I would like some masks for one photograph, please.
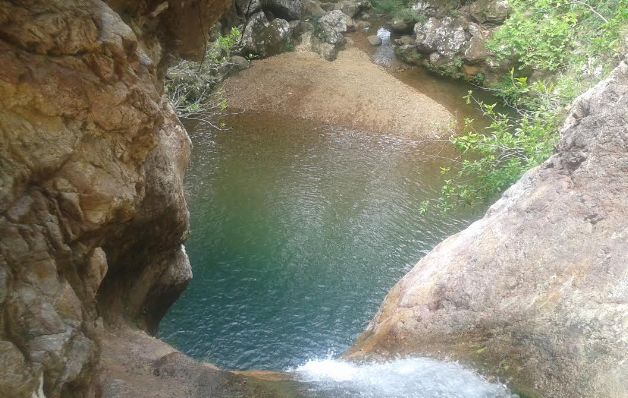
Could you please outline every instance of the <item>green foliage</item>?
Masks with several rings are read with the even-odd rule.
[[[488,44],[488,48],[501,59],[516,59],[522,68],[553,71],[561,70],[572,64],[581,64],[584,58],[599,57],[605,59],[618,56],[620,40],[626,32],[628,17],[628,0],[511,0],[512,15],[495,34]]]
[[[229,61],[232,54],[237,47],[241,37],[240,29],[233,27],[227,35],[221,35],[213,42],[209,42],[203,62],[199,63],[185,60],[180,62],[169,69],[166,76],[166,92],[179,117],[187,119],[196,120],[210,128],[221,129],[223,125],[218,121],[225,112],[227,107],[227,102],[222,93],[217,87],[224,77],[229,68]]]
[[[216,41],[214,46],[216,50],[220,53],[220,55],[227,58],[231,57],[231,53],[237,46],[242,38],[242,34],[238,28],[234,25],[226,36],[220,35]]]
[[[371,3],[374,10],[379,13],[392,15],[393,13],[406,7],[408,3],[404,0],[372,0]]]
[[[477,131],[471,127],[473,120],[466,120],[463,134],[451,138],[452,143],[462,156],[457,169],[445,168],[440,171],[446,178],[436,205],[441,210],[447,211],[456,206],[480,203],[493,199],[520,178],[525,171],[541,163],[550,156],[557,141],[557,127],[560,119],[556,110],[541,101],[534,102],[538,107],[533,110],[521,111],[517,117],[496,110],[496,104],[487,104],[474,98],[471,91],[465,99],[469,102],[474,101],[480,108],[484,116],[490,120],[490,124],[482,131]],[[510,79],[512,85],[507,92],[508,99],[515,104],[527,103],[525,97],[531,91],[525,78]]]
[[[406,21],[410,23],[425,21],[426,17],[412,8],[412,2],[407,0],[372,0],[371,3],[374,9],[377,13],[390,15],[394,18]]]
[[[468,120],[461,135],[452,137],[451,142],[460,154],[456,167],[441,170],[445,180],[439,199],[421,204],[421,212],[435,204],[438,209],[446,211],[458,206],[492,201],[531,168],[541,163],[551,155],[558,138],[558,130],[563,118],[563,111],[574,98],[603,78],[618,61],[623,38],[628,32],[628,0],[511,0],[512,15],[488,42],[489,48],[500,60],[515,59],[515,66],[501,82],[491,87],[490,91],[502,100],[509,112],[498,112],[495,104],[488,104],[478,100],[470,93],[465,99],[476,104],[490,123],[487,128],[477,131]],[[532,83],[527,76],[536,71],[537,77]]]

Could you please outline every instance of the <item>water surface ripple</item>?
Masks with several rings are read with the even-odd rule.
[[[191,219],[191,235],[187,247],[195,278],[161,323],[161,337],[189,355],[228,369],[267,369],[278,370],[297,367],[310,359],[343,352],[363,329],[395,282],[438,242],[467,225],[471,214],[453,214],[446,217],[434,213],[420,214],[421,200],[435,196],[441,184],[439,168],[444,162],[433,157],[438,147],[425,143],[316,126],[310,123],[265,115],[240,115],[229,121],[231,130],[223,132],[194,132],[193,158],[186,182]]]

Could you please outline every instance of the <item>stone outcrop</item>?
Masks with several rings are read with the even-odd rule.
[[[247,56],[252,55],[262,57],[272,56],[283,52],[287,50],[291,42],[291,29],[289,23],[285,19],[276,18],[271,21],[268,20],[264,12],[260,12],[252,15],[243,33],[241,42],[243,54]]]
[[[628,202],[628,113],[628,65],[622,63],[610,77],[577,99],[564,125],[556,154],[539,167],[528,172],[491,207],[483,218],[440,244],[417,264],[389,293],[379,311],[348,356],[355,357],[416,353],[458,359],[482,367],[488,373],[502,377],[530,397],[626,397],[628,370]]]
[[[397,45],[396,52],[402,60],[412,64],[422,64],[442,74],[457,78],[473,79],[480,82],[493,83],[509,68],[508,62],[497,61],[486,47],[486,43],[495,29],[509,16],[510,8],[506,0],[477,0],[467,3],[456,1],[438,2],[429,0],[416,2],[412,8],[425,18],[414,25],[415,43]],[[394,27],[394,20],[390,27]],[[400,27],[397,31],[403,32]]]
[[[340,50],[342,49],[346,41],[344,34],[355,29],[354,21],[346,14],[339,10],[333,10],[327,12],[319,18],[316,25],[302,33],[299,39],[300,47],[315,52],[328,61],[332,61],[336,59]]]
[[[163,94],[162,75],[171,55],[200,60],[205,44],[205,33],[229,2],[222,0],[196,0],[187,2],[70,0],[36,0],[25,2],[0,1],[0,397],[57,397],[94,396],[95,390],[94,376],[100,353],[98,331],[105,327],[129,322],[154,332],[161,316],[189,281],[192,273],[182,244],[188,229],[188,217],[181,181],[190,151],[189,139]]]

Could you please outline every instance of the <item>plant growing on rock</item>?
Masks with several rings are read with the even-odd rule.
[[[166,76],[166,92],[179,117],[189,120],[194,120],[209,128],[220,129],[224,127],[218,120],[225,114],[227,103],[222,93],[218,88],[219,85],[232,68],[231,57],[232,53],[238,48],[241,37],[241,33],[237,27],[233,27],[227,35],[220,35],[215,41],[208,44],[203,62],[182,61],[169,69]]]

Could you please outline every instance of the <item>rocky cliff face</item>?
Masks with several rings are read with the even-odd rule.
[[[451,357],[483,366],[488,373],[506,377],[513,385],[531,396],[560,397],[627,397],[628,354],[628,188],[628,66],[624,62],[605,80],[576,101],[565,124],[557,153],[540,167],[529,172],[491,207],[485,216],[464,231],[445,240],[423,259],[391,290],[376,316],[349,355],[353,357],[413,353]]]
[[[193,58],[202,55],[206,30],[229,2],[222,0],[199,0],[183,2],[150,1],[32,0],[0,2],[0,397],[66,397],[95,395],[93,377],[99,354],[98,330],[104,325],[131,322],[153,332],[161,316],[192,276],[182,243],[188,230],[188,216],[181,183],[191,144],[164,96],[161,76],[170,54]]]

